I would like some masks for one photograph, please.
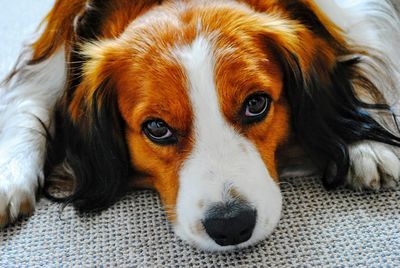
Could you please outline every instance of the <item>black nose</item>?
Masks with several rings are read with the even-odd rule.
[[[255,210],[248,206],[238,205],[231,206],[223,205],[216,205],[211,208],[207,214],[203,224],[207,233],[217,244],[222,246],[237,245],[246,241],[249,240],[253,232],[254,226],[255,228],[257,214]]]

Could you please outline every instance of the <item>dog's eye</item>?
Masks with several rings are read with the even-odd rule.
[[[172,144],[177,142],[177,140],[174,134],[173,135],[173,131],[164,121],[160,120],[152,120],[145,122],[143,125],[143,130],[147,137],[152,141],[158,144],[163,145],[167,145]]]
[[[270,104],[270,99],[268,95],[261,93],[258,93],[251,95],[245,100],[243,111],[244,111],[243,118],[244,123],[248,124],[258,122],[264,119],[264,118],[268,112]]]

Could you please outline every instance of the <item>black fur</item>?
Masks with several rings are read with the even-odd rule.
[[[131,170],[129,155],[123,134],[125,126],[116,103],[116,97],[113,91],[108,88],[106,82],[101,88],[97,89],[93,101],[92,107],[75,124],[69,117],[65,118],[65,112],[62,122],[58,121],[60,134],[54,142],[61,139],[64,146],[64,151],[57,150],[58,160],[61,154],[72,170],[75,178],[73,191],[69,196],[62,198],[57,198],[49,193],[50,184],[45,187],[46,195],[53,200],[71,204],[81,212],[96,211],[106,208],[112,204],[128,189],[127,185]],[[105,92],[107,96],[101,96],[101,105],[98,104],[99,96]],[[53,163],[58,161],[53,159]]]
[[[129,156],[123,133],[124,133],[124,124],[116,106],[116,97],[111,90],[110,95],[102,98],[102,104],[98,110],[97,103],[98,96],[95,95],[92,110],[92,114],[88,114],[87,117],[91,122],[86,125],[87,129],[79,127],[69,120],[66,121],[64,125],[65,144],[67,145],[66,156],[66,160],[74,172],[76,179],[75,189],[72,195],[68,197],[67,202],[72,204],[81,211],[96,210],[108,207],[127,189],[127,181],[129,176],[130,166]],[[96,95],[103,93],[104,89],[98,89]]]
[[[359,76],[357,69],[358,59],[347,60],[342,62],[338,61],[333,69],[329,71],[329,79],[325,82],[320,79],[321,68],[327,68],[323,66],[314,66],[311,70],[310,78],[306,79],[297,57],[284,49],[275,47],[284,75],[284,89],[291,111],[291,124],[297,138],[306,150],[314,157],[319,159],[323,158],[329,165],[323,180],[324,184],[327,188],[333,188],[343,184],[349,169],[349,156],[348,145],[363,140],[372,140],[400,147],[400,138],[394,135],[379,124],[369,113],[369,109],[388,110],[388,106],[384,104],[368,104],[359,100],[353,87],[353,79]]]
[[[46,168],[50,172],[51,168],[65,160],[74,173],[74,190],[68,197],[58,198],[50,194],[51,180],[45,186],[45,195],[50,199],[67,204],[71,203],[80,211],[93,211],[100,210],[109,206],[127,189],[127,182],[130,171],[130,159],[124,137],[124,124],[117,105],[115,93],[110,84],[106,81],[96,90],[93,98],[92,107],[81,107],[83,114],[75,124],[69,116],[68,108],[77,87],[81,83],[83,63],[88,60],[80,52],[80,43],[101,38],[100,32],[102,21],[107,16],[109,1],[95,0],[89,2],[89,7],[79,19],[75,31],[75,44],[70,54],[69,79],[64,98],[60,106],[60,110],[56,112],[56,138],[50,141],[48,158]]]
[[[326,188],[333,188],[344,183],[350,164],[348,145],[363,140],[372,140],[400,147],[400,138],[391,133],[383,127],[371,116],[370,111],[375,110],[385,110],[390,112],[390,107],[385,104],[371,104],[363,102],[358,98],[353,85],[354,80],[368,89],[370,94],[376,97],[382,97],[382,95],[372,82],[357,69],[361,59],[354,57],[348,60],[337,61],[333,69],[329,70],[323,59],[316,59],[306,75],[299,62],[298,56],[266,38],[268,48],[273,50],[281,65],[284,75],[284,89],[291,111],[291,124],[296,136],[306,151],[320,163],[327,163],[326,171],[323,181]],[[317,16],[303,1],[292,0],[281,1],[290,14],[291,19],[302,22],[314,34],[325,40],[339,55],[345,56],[353,54],[346,46],[334,38]]]

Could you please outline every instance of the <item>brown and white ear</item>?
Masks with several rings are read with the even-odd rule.
[[[73,23],[69,23],[71,28],[68,33],[71,37],[68,52],[68,73],[65,93],[61,101],[60,118],[55,142],[64,145],[65,160],[74,176],[74,189],[71,195],[60,200],[72,204],[81,211],[96,210],[104,208],[112,204],[127,188],[126,186],[130,170],[130,160],[124,136],[124,124],[117,105],[117,94],[114,81],[113,73],[119,72],[115,63],[120,62],[112,54],[115,50],[115,43],[111,40],[100,41],[102,21],[109,10],[109,1],[91,0],[90,5],[86,5],[86,1],[75,0],[70,18],[73,18]]]
[[[269,21],[267,15],[262,27],[262,37],[266,47],[272,51],[280,63],[284,76],[284,89],[291,111],[291,117],[293,129],[297,138],[303,146],[312,155],[325,159],[325,163],[331,163],[331,167],[325,177],[324,182],[327,187],[334,187],[344,183],[350,167],[349,145],[364,140],[372,140],[400,147],[400,138],[391,133],[371,116],[370,110],[388,110],[390,107],[384,103],[367,103],[362,101],[356,91],[360,86],[377,96],[381,96],[379,89],[366,75],[360,67],[363,61],[363,51],[355,51],[349,48],[341,31],[309,1],[289,1],[286,6],[290,19],[284,19],[280,21],[275,19]]]
[[[69,99],[65,97],[62,115],[63,119],[61,130],[65,152],[66,161],[71,169],[75,180],[73,193],[64,200],[68,203],[72,203],[79,211],[88,211],[97,210],[110,206],[127,188],[127,183],[130,170],[130,162],[128,150],[125,141],[124,130],[125,126],[118,108],[116,91],[112,75],[113,63],[107,55],[109,46],[105,43],[85,47],[85,63],[82,67],[82,76],[81,81]]]

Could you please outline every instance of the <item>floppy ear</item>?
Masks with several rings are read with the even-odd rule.
[[[387,104],[369,104],[362,101],[357,94],[360,89],[364,90],[374,96],[381,96],[380,92],[359,67],[363,59],[358,56],[365,52],[353,51],[346,47],[346,43],[339,30],[325,18],[312,6],[304,4],[304,1],[291,1],[286,7],[292,19],[268,25],[268,21],[264,26],[263,37],[266,45],[276,56],[281,65],[284,76],[284,89],[291,111],[291,122],[295,135],[305,149],[315,157],[324,158],[325,162],[330,164],[324,177],[324,185],[329,188],[335,187],[343,183],[349,169],[349,154],[348,145],[363,140],[373,140],[400,147],[400,139],[381,126],[370,114],[371,109],[391,109]]]
[[[127,183],[130,170],[130,164],[129,155],[124,136],[124,123],[118,109],[116,91],[112,76],[113,63],[107,60],[107,46],[91,45],[82,49],[87,52],[84,56],[85,62],[82,68],[82,78],[80,83],[65,103],[65,107],[62,116],[64,120],[61,131],[64,139],[66,161],[72,170],[75,180],[73,193],[63,201],[71,203],[80,211],[86,211],[99,210],[112,204],[127,188]]]

